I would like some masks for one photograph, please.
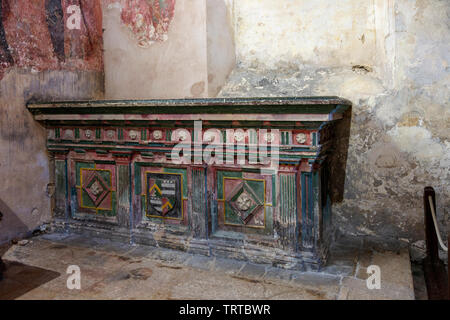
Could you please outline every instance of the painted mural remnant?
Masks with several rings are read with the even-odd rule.
[[[48,70],[70,70],[103,71],[102,49],[103,45],[102,32],[102,14],[100,0],[0,0],[0,80],[8,69],[13,66],[20,68],[28,68],[36,72]],[[79,28],[69,28],[68,19],[74,19],[74,7],[79,14]]]
[[[3,76],[3,70],[7,69],[9,67],[14,63],[13,59],[9,50],[8,44],[6,40],[6,36],[3,24],[3,18],[7,11],[7,8],[3,0],[0,0],[0,80]]]
[[[133,35],[137,40],[140,47],[146,48],[155,42],[159,42],[166,41],[168,38],[169,27],[174,15],[175,7],[175,0],[122,0],[121,3],[122,8],[121,15],[122,23],[128,27],[132,31]]]
[[[64,46],[64,18],[63,9],[61,1],[57,0],[49,0],[45,2],[46,20],[55,55],[56,55],[59,61],[64,61],[65,57]]]

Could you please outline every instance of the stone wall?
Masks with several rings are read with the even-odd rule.
[[[334,206],[335,223],[345,232],[352,235],[373,237],[385,241],[413,243],[423,238],[423,188],[429,184],[437,191],[438,219],[444,232],[443,222],[450,206],[449,187],[450,146],[449,137],[449,80],[450,36],[448,20],[450,5],[449,1],[429,0],[378,0],[372,1],[346,0],[337,2],[328,0],[276,0],[227,0],[228,8],[233,19],[238,65],[220,93],[220,97],[243,96],[279,96],[338,95],[353,101],[353,106],[349,152],[346,171],[344,199]]]

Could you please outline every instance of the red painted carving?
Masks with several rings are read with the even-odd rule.
[[[0,79],[7,68],[13,65],[20,68],[30,68],[35,71],[54,70],[86,70],[99,71],[103,70],[102,47],[102,16],[100,0],[1,0],[1,14],[0,35],[4,34],[3,45],[0,53]],[[81,17],[80,29],[72,30],[67,28],[66,20],[68,16],[67,9],[69,5],[76,5],[80,7]],[[63,13],[64,18],[61,22],[55,21]],[[62,12],[56,11],[59,6]],[[10,56],[9,61],[4,57]],[[65,24],[63,29],[61,23]],[[56,1],[61,1],[61,5]]]

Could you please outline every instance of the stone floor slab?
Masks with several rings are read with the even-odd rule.
[[[167,249],[116,243],[93,238],[88,239],[78,236],[45,236],[34,238],[24,246],[14,245],[6,251],[3,258],[14,263],[23,264],[31,268],[40,268],[58,276],[51,279],[35,279],[38,285],[29,288],[16,297],[10,297],[17,299],[219,299],[312,299],[316,300],[329,299],[407,299],[414,298],[408,254],[404,252],[371,252],[369,257],[353,245],[348,253],[341,247],[343,255],[334,259],[343,262],[330,266],[323,272],[303,272],[278,268],[272,266],[216,257],[209,257]],[[365,267],[368,263],[379,264],[382,271],[382,291],[368,290],[366,284],[367,273]],[[81,290],[68,290],[66,269],[70,265],[78,265],[81,270]],[[20,271],[11,269],[6,281],[0,284],[0,296],[6,287],[20,286],[21,281],[33,276],[21,277]],[[355,272],[342,273],[334,269],[343,267],[356,268]]]

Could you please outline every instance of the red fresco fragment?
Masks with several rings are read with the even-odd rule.
[[[58,60],[54,53],[46,20],[45,13],[45,0],[39,0],[33,1],[25,0],[5,0],[9,5],[9,12],[3,16],[3,21],[6,37],[15,66],[22,68],[28,67],[38,71],[50,69],[56,69],[58,66]]]
[[[119,2],[122,8],[121,13],[121,22],[129,28],[138,40],[138,45],[142,47],[147,47],[157,41],[159,42],[167,40],[167,36],[170,24],[173,18],[175,9],[175,0],[106,0],[107,4]]]
[[[93,70],[100,71],[103,69],[102,52],[103,47],[102,26],[102,10],[100,0],[62,0],[65,22],[69,18],[68,9],[69,5],[78,5],[81,10],[81,30],[65,28],[65,53],[67,61],[67,67],[71,69],[84,70]]]
[[[65,23],[64,36],[60,39],[64,39],[65,57],[64,61],[59,61],[54,51],[46,16],[45,0],[3,0],[3,26],[10,53],[13,59],[13,65],[20,68],[30,68],[35,71],[56,70],[72,70],[103,71],[103,65],[102,48],[103,44],[102,35],[102,14],[100,0],[61,0],[64,13],[64,22],[67,18],[67,6],[72,5],[79,5],[82,13],[81,30],[69,30]],[[11,64],[0,63],[0,79],[5,71]]]
[[[8,51],[0,53],[0,80],[2,79],[4,72],[13,66],[20,68],[31,69],[36,72],[48,70],[70,70],[103,71],[103,58],[102,15],[101,0],[60,0],[64,17],[64,33],[57,37],[58,41],[65,41],[60,44],[64,49],[64,53],[56,54],[46,14],[46,0],[2,0],[2,22],[4,30],[4,37],[7,43]],[[166,41],[169,27],[174,15],[175,7],[175,0],[104,0],[106,4],[119,2],[122,8],[121,15],[122,23],[130,28],[137,39],[139,46],[146,47],[156,41]],[[67,10],[70,5],[78,5],[81,10],[81,28],[72,30],[67,27],[67,20],[70,15]]]

